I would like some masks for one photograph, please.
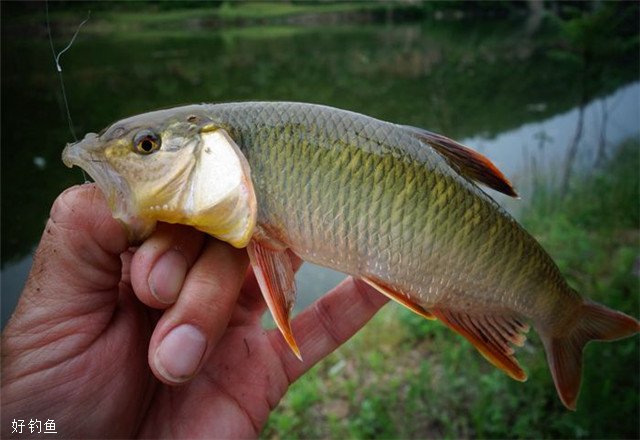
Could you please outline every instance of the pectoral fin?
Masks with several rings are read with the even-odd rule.
[[[253,270],[266,302],[275,322],[289,346],[297,357],[302,360],[300,351],[293,336],[290,324],[290,315],[295,302],[296,291],[293,266],[286,249],[274,249],[256,239],[249,241],[247,248]]]
[[[461,311],[441,308],[436,308],[431,310],[435,316],[447,326],[464,337],[491,363],[514,379],[520,381],[525,381],[527,377],[514,356],[514,350],[510,345],[510,343],[521,347],[526,339],[525,334],[530,327],[507,313],[498,312],[481,314],[472,314]]]
[[[397,292],[380,282],[374,280],[368,277],[364,277],[361,279],[384,295],[393,300],[406,307],[417,314],[427,319],[432,320],[437,319],[434,315],[406,296]]]

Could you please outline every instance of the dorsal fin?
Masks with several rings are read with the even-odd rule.
[[[491,188],[512,197],[518,197],[511,183],[495,165],[486,157],[472,149],[454,141],[444,136],[422,129],[410,126],[405,126],[421,140],[432,147],[451,162],[455,164],[461,173],[471,179],[485,184]]]

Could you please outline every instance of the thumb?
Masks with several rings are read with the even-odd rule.
[[[69,188],[59,196],[54,203],[41,240],[35,252],[32,268],[12,320],[14,325],[24,324],[29,328],[54,321],[63,322],[69,319],[84,316],[97,316],[95,312],[108,312],[100,315],[109,316],[118,299],[118,287],[121,277],[121,265],[120,254],[128,248],[126,233],[121,225],[113,219],[102,194],[93,183]]]

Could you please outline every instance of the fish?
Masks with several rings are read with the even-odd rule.
[[[640,323],[632,317],[584,298],[570,287],[549,255],[480,185],[516,197],[514,186],[489,159],[461,143],[424,129],[384,121],[350,111],[316,104],[289,102],[244,102],[190,105],[154,111],[123,119],[64,148],[62,159],[67,166],[79,166],[89,174],[104,193],[114,217],[124,225],[133,243],[150,235],[159,221],[189,225],[239,248],[246,248],[260,289],[280,331],[295,355],[302,357],[289,323],[296,293],[294,273],[288,251],[304,260],[351,275],[426,319],[439,321],[468,340],[487,360],[518,382],[528,378],[515,356],[515,348],[523,346],[531,325],[540,336],[558,395],[565,406],[575,411],[580,386],[583,348],[590,340],[615,340],[639,333]]]

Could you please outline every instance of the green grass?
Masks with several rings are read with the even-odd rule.
[[[375,10],[383,11],[392,6],[383,2],[341,2],[324,4],[316,3],[257,2],[226,2],[217,7],[213,5],[204,6],[194,3],[187,7],[172,7],[170,2],[152,6],[141,4],[136,8],[136,2],[116,4],[116,7],[108,8],[99,3],[97,8],[90,8],[87,4],[71,4],[64,8],[50,8],[51,22],[55,24],[54,38],[57,46],[64,46],[88,12],[92,9],[90,18],[82,28],[82,35],[109,35],[112,40],[176,40],[193,38],[194,34],[205,36],[220,36],[228,41],[241,38],[260,39],[282,38],[311,32],[323,23],[323,16],[356,13]],[[33,25],[33,15],[20,14],[15,17],[14,24]]]
[[[188,29],[192,33],[196,28],[204,31],[228,27],[245,26],[258,26],[264,29],[265,25],[278,25],[291,18],[298,17],[313,16],[316,20],[323,15],[349,13],[377,10],[385,10],[392,6],[388,3],[380,2],[340,2],[323,4],[319,3],[298,3],[257,1],[255,2],[226,2],[216,8],[214,5],[202,6],[195,4],[185,8],[155,8],[144,5],[137,9],[135,3],[113,8],[98,7],[92,13],[91,18],[83,28],[83,33],[93,33],[104,34],[119,33],[125,36],[138,36],[156,32],[171,32]],[[51,19],[68,33],[73,33],[90,8],[85,4],[69,8],[51,8]],[[28,16],[24,15],[16,18],[23,21],[30,20]]]
[[[378,9],[386,5],[382,2],[361,2],[340,2],[323,4],[315,3],[299,3],[295,4],[286,2],[266,2],[224,3],[219,11],[219,17],[227,20],[244,19],[281,18],[295,15],[337,13],[342,12],[359,11],[371,9]]]
[[[426,321],[394,304],[389,304],[347,344],[315,367],[291,388],[271,417],[263,433],[265,438],[554,438],[639,438],[639,351],[637,338],[611,343],[591,343],[585,351],[583,384],[577,412],[569,412],[560,404],[548,371],[541,343],[532,331],[524,348],[519,350],[518,357],[530,377],[526,383],[515,382],[483,360],[468,343],[439,324]],[[639,279],[633,268],[639,254],[640,142],[632,141],[623,144],[602,171],[574,179],[571,192],[564,199],[554,192],[539,190],[520,220],[553,257],[570,283],[585,296],[636,316],[638,312]]]

